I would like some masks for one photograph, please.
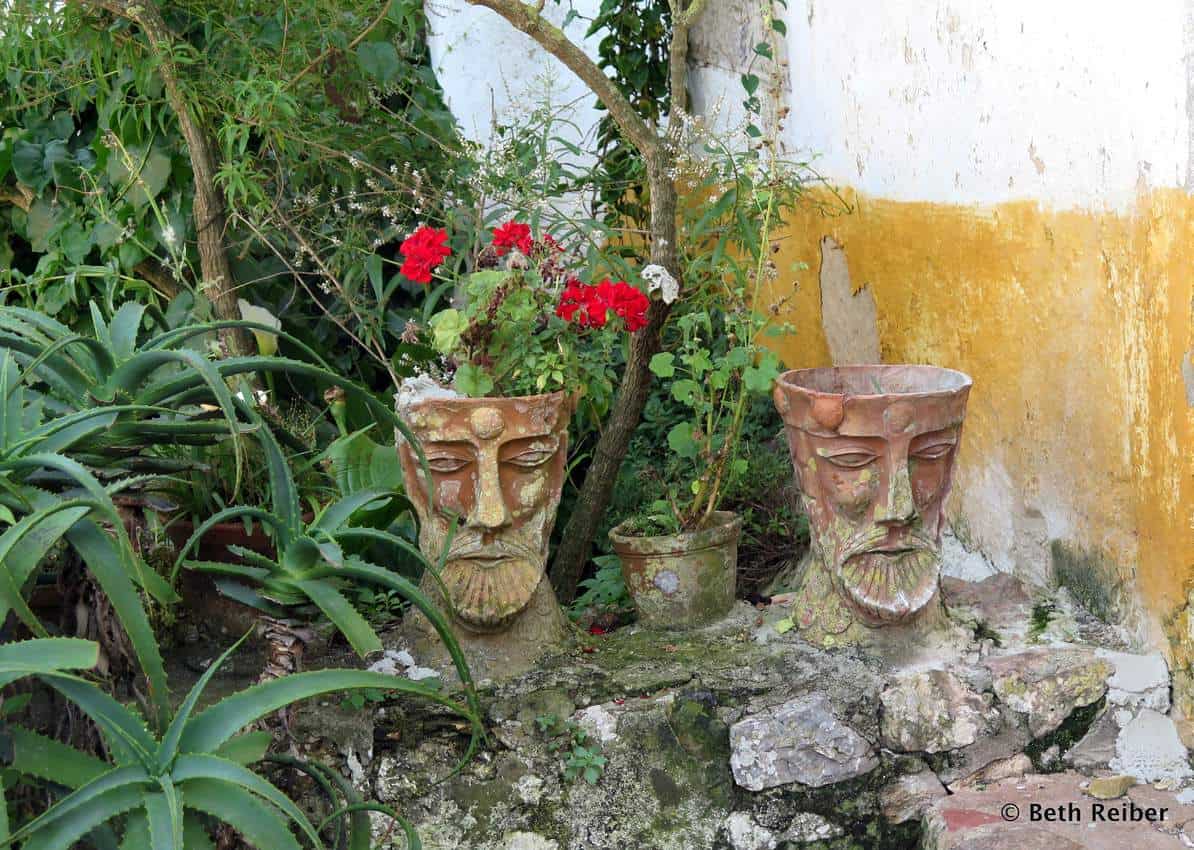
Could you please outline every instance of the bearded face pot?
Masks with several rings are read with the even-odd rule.
[[[410,443],[400,443],[399,451],[407,492],[420,518],[420,549],[432,564],[438,564],[447,549],[439,582],[425,576],[422,589],[440,598],[471,661],[479,668],[507,672],[526,667],[540,652],[563,639],[564,622],[545,570],[549,543],[564,479],[567,449],[568,404],[564,393],[526,397],[433,399],[413,405],[401,412],[425,453],[429,479]]]
[[[944,501],[949,493],[971,379],[960,372],[930,366],[878,365],[792,370],[778,379],[773,398],[783,419],[797,481],[810,522],[811,546],[792,617],[809,641],[824,645],[864,640],[869,629],[914,624],[939,617],[940,540]]]

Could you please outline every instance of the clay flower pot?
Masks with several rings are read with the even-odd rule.
[[[784,423],[797,480],[810,523],[811,551],[794,607],[795,623],[817,643],[863,635],[868,628],[909,623],[933,611],[938,604],[943,506],[950,489],[971,380],[963,372],[923,365],[859,365],[787,371],[778,378],[773,398]]]
[[[528,642],[537,648],[562,633],[562,619],[545,572],[549,540],[556,516],[566,468],[569,407],[568,397],[563,392],[523,397],[429,398],[399,410],[425,454],[430,475],[428,481],[411,444],[400,442],[399,451],[407,491],[420,518],[420,549],[435,564],[449,546],[440,578],[449,595],[456,627],[468,633],[494,636],[526,631]],[[441,584],[424,582],[427,591],[438,594]]]
[[[626,533],[628,523],[623,523],[609,532],[614,551],[621,559],[623,577],[638,612],[639,622],[653,628],[694,629],[716,622],[729,612],[735,597],[737,558],[737,548],[742,522],[741,518],[729,511],[713,512],[709,527],[697,531],[651,537],[631,536]]]

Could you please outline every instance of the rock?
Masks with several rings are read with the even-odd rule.
[[[1136,717],[1122,729],[1116,741],[1116,755],[1109,765],[1112,769],[1135,777],[1142,782],[1154,782],[1160,780],[1180,780],[1194,775],[1189,764],[1187,750],[1180,740],[1173,719],[1150,709],[1142,709]]]
[[[889,822],[897,824],[920,818],[936,799],[946,795],[947,791],[937,777],[927,768],[918,772],[902,776],[894,783],[884,788],[880,794],[880,804],[883,815]]]
[[[972,745],[950,753],[949,758],[935,770],[943,783],[950,787],[974,775],[983,773],[987,769],[1008,761],[1023,753],[1030,740],[1028,732],[1023,723],[1016,723],[1005,717],[1002,728],[995,734],[981,737]],[[1011,714],[1009,709],[1004,714]]]
[[[992,675],[994,689],[999,699],[1016,711],[1026,715],[1029,729],[1034,738],[1040,737],[1058,728],[1075,708],[1088,705],[1101,698],[1106,690],[1106,679],[1114,670],[1109,662],[1095,657],[1088,650],[1051,647],[991,658],[985,662]]]
[[[728,840],[733,850],[773,850],[777,845],[777,839],[771,831],[759,825],[746,812],[734,812],[727,817],[725,825]]]
[[[991,695],[981,695],[972,690],[956,676],[946,670],[930,670],[904,675],[880,694],[883,711],[881,726],[881,743],[888,748],[899,751],[936,753],[972,745],[980,735],[987,735],[999,726],[999,710],[991,705]]]
[[[1092,778],[1086,791],[1091,796],[1101,800],[1108,800],[1121,797],[1132,787],[1137,783],[1135,777],[1126,775]]]
[[[1140,708],[1150,708],[1163,714],[1168,712],[1170,705],[1169,689],[1170,685],[1169,669],[1164,658],[1161,654],[1144,655],[1098,650],[1096,655],[1112,664],[1114,672],[1108,682],[1107,704],[1134,710]]]
[[[559,843],[532,832],[524,832],[520,831],[509,833],[504,837],[504,842],[501,846],[501,850],[559,850]]]
[[[417,783],[409,776],[409,770],[401,764],[392,755],[384,755],[379,760],[374,781],[375,794],[378,800],[384,803],[393,803],[408,795],[415,793],[418,787]]]
[[[844,834],[844,829],[819,815],[807,812],[800,812],[795,815],[787,829],[780,836],[781,841],[790,842],[798,844],[826,840],[838,837]]]
[[[545,781],[540,777],[532,774],[526,774],[518,779],[514,785],[515,793],[521,802],[529,806],[537,806],[543,797]]]
[[[736,723],[730,730],[731,766],[736,783],[746,789],[756,791],[796,782],[813,787],[819,787],[859,776],[875,768],[879,763],[872,745],[854,729],[837,719],[828,700],[823,694],[818,693],[794,700]]]
[[[1006,779],[1022,777],[1032,771],[1033,767],[1031,760],[1027,755],[1022,753],[993,762],[963,779],[949,786],[949,791],[954,792],[963,788],[986,785]]]
[[[1088,771],[1107,767],[1116,754],[1115,745],[1120,729],[1111,712],[1105,711],[1092,724],[1083,738],[1063,754],[1063,761],[1080,770]]]
[[[577,712],[576,717],[578,724],[590,735],[602,743],[609,743],[617,738],[617,718],[605,706],[595,705]]]
[[[944,575],[941,584],[944,600],[952,616],[969,622],[974,627],[981,625],[985,631],[998,635],[1004,646],[1023,637],[1027,630],[1032,608],[1032,599],[1021,581],[1010,574],[1001,573],[977,582],[964,581]]]
[[[1179,804],[1173,794],[1142,785],[1129,789],[1128,798],[1105,803],[1082,795],[1085,778],[1079,773],[1068,772],[1006,779],[987,786],[968,787],[936,801],[924,818],[925,829],[922,847],[937,850],[1124,850],[1131,847],[1152,850],[1177,850],[1186,846],[1175,832],[1194,817],[1194,807]],[[1143,811],[1153,809],[1154,822],[1123,817],[1128,805]],[[1052,820],[1030,818],[1033,804],[1054,815]],[[1095,822],[1095,806],[1101,807],[1103,817]]]

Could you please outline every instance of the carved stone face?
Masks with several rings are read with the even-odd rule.
[[[490,632],[504,628],[528,606],[544,576],[550,534],[554,523],[565,472],[568,421],[562,393],[533,397],[433,400],[412,406],[404,415],[425,454],[431,474],[429,511],[427,483],[411,445],[400,443],[399,451],[408,492],[421,519],[420,549],[435,564],[443,551],[454,517],[459,523],[441,575],[461,624],[475,631]]]
[[[785,422],[791,454],[810,523],[814,552],[831,572],[839,594],[864,622],[877,624],[903,622],[925,608],[937,593],[940,568],[940,535],[943,519],[942,507],[950,485],[971,380],[959,372],[923,366],[856,366],[792,371],[781,376],[775,391],[775,402]]]

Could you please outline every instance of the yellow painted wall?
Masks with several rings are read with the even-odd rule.
[[[1184,612],[1186,583],[1194,577],[1194,409],[1188,403],[1180,364],[1194,346],[1194,200],[1183,191],[1143,192],[1131,212],[1049,211],[1033,203],[1009,203],[986,208],[884,200],[847,193],[851,213],[825,217],[812,203],[790,218],[782,234],[774,296],[789,296],[787,315],[798,331],[778,346],[789,367],[828,364],[830,352],[820,323],[819,240],[828,234],[844,247],[854,288],[868,286],[876,302],[883,361],[927,362],[964,370],[974,381],[952,510],[967,541],[1008,561],[1029,560],[1055,539],[1105,565],[1107,590],[1122,581],[1121,613],[1143,640],[1168,646],[1181,666],[1194,651]]]

